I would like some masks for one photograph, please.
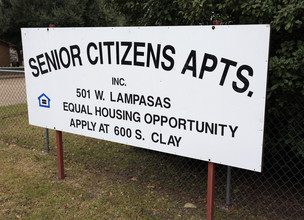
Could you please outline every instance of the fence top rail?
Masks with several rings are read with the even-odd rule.
[[[20,73],[24,73],[24,70],[6,70],[0,69],[0,72],[10,73],[11,72],[16,73],[14,72]]]
[[[0,67],[0,69],[10,69],[8,70],[13,69],[24,69],[24,67]]]

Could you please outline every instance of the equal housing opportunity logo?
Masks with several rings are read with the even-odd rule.
[[[43,93],[38,97],[39,103],[39,107],[50,108],[50,103],[51,99],[44,93]]]

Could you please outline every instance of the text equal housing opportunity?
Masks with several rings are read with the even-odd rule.
[[[169,116],[150,113],[144,113],[143,115],[139,112],[135,111],[131,111],[106,107],[94,106],[92,109],[90,105],[66,102],[63,102],[63,110],[69,112],[81,114],[93,115],[98,116],[104,118],[109,118],[119,120],[127,121],[131,121],[136,123],[140,123],[144,122],[145,124],[157,126],[161,126],[165,128],[177,129],[182,130],[207,134],[213,135],[226,136],[234,138],[237,132],[238,126],[229,125],[229,124],[220,123],[203,121],[185,118]],[[131,102],[124,104],[133,104]]]

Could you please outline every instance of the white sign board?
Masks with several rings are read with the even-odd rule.
[[[22,35],[29,119],[30,124],[149,149],[261,172],[268,59],[270,25],[241,25],[239,26],[187,26],[165,27],[126,27],[104,28],[23,28]]]

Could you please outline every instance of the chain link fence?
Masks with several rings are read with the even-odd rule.
[[[227,166],[216,165],[215,188],[215,208],[227,213],[219,218],[226,219],[235,219],[230,215],[237,212],[238,219],[303,219],[304,213],[304,106],[303,96],[295,97],[288,106],[284,106],[279,112],[271,112],[267,111],[265,129],[263,173],[258,173],[235,168],[231,168],[231,190],[227,197]],[[190,201],[196,204],[206,204],[207,172],[207,163],[191,159],[118,144],[70,134],[64,134],[64,153],[66,159],[81,163],[89,168],[100,169],[109,169],[122,178],[137,178],[139,184],[144,184],[164,191],[175,196],[177,200]],[[1,67],[0,76],[0,139],[8,143],[30,146],[45,151],[45,129],[28,125],[24,74],[17,71],[5,71]],[[55,153],[54,132],[50,132],[50,140],[51,152]]]

